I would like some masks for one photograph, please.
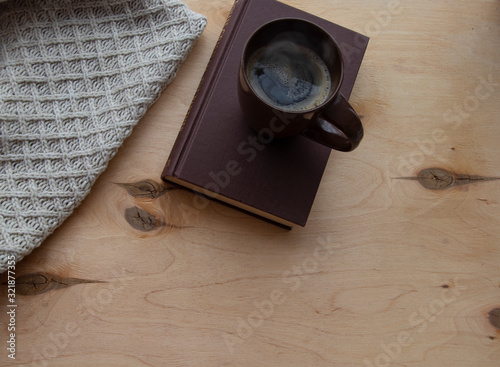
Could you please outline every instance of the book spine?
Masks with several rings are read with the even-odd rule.
[[[181,127],[162,174],[162,178],[171,177],[178,177],[179,172],[182,167],[183,158],[189,149],[191,137],[195,135],[197,124],[203,114],[206,106],[205,102],[209,99],[216,79],[225,61],[226,50],[230,48],[235,36],[236,29],[251,0],[236,0],[231,9],[226,20],[199,84]]]

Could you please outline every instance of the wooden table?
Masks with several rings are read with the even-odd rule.
[[[500,366],[500,187],[499,126],[500,104],[500,1],[385,1],[289,0],[284,2],[372,37],[351,98],[365,125],[365,139],[353,153],[333,152],[306,227],[288,231],[214,202],[201,212],[194,209],[191,194],[181,190],[165,191],[159,177],[204,70],[232,4],[232,0],[188,0],[187,5],[208,17],[208,26],[174,80],[136,128],[81,206],[42,246],[17,265],[16,361],[8,360],[5,345],[8,337],[5,309],[2,316],[0,365],[34,366],[490,366]],[[2,291],[1,303],[7,304],[6,291]]]

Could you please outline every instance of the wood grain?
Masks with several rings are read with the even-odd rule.
[[[190,7],[208,17],[208,26],[173,82],[138,125],[75,213],[38,249],[17,265],[16,360],[8,360],[5,348],[0,354],[0,365],[27,366],[360,366],[499,366],[500,356],[500,196],[499,117],[500,83],[500,3],[496,0],[472,1],[390,1],[288,0],[284,2],[372,37],[350,101],[362,117],[366,134],[359,148],[351,153],[333,152],[306,227],[288,231],[183,190],[173,190],[161,182],[159,177],[232,4],[232,0],[185,0]],[[5,311],[0,318],[0,340],[9,340]],[[0,288],[0,304],[8,305],[5,283]]]

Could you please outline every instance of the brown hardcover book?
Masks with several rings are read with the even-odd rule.
[[[163,180],[181,185],[202,194],[287,227],[295,225],[305,226],[331,150],[302,136],[276,140],[264,145],[256,139],[256,134],[244,123],[237,96],[238,69],[245,42],[257,28],[273,19],[291,17],[304,19],[315,23],[322,27],[334,37],[344,53],[345,74],[341,92],[348,99],[350,95],[368,43],[367,37],[318,17],[274,0],[237,0],[232,8],[169,157],[162,175]]]

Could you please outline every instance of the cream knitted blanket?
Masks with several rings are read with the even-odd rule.
[[[34,249],[69,216],[90,191],[92,185],[149,107],[172,80],[177,70],[206,25],[206,18],[193,12],[183,2],[171,0],[0,0],[0,272],[5,271],[8,259],[14,257],[17,262]]]

